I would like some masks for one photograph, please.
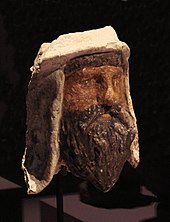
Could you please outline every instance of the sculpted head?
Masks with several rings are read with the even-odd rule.
[[[138,133],[137,128],[136,121],[129,90],[129,78],[128,67],[129,49],[127,45],[119,40],[113,28],[109,27],[104,27],[106,28],[79,33],[75,33],[61,36],[56,40],[51,43],[46,43],[42,45],[32,68],[33,73],[29,86],[27,100],[27,134],[26,141],[27,145],[23,159],[23,168],[28,186],[28,193],[38,193],[47,186],[55,174],[60,170],[62,165],[66,166],[67,170],[76,176],[80,177],[91,182],[97,188],[105,192],[109,191],[118,179],[125,162],[129,161],[132,166],[136,167],[139,161]]]

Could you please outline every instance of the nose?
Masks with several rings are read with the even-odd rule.
[[[115,100],[114,96],[115,98],[115,93],[113,87],[109,85],[104,95],[103,101],[103,105],[110,106],[112,106],[114,104]]]

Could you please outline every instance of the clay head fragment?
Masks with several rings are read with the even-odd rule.
[[[139,162],[138,134],[135,116],[129,90],[129,78],[128,67],[129,49],[127,45],[119,40],[113,28],[109,26],[100,29],[63,35],[51,43],[45,43],[41,46],[32,68],[32,76],[28,87],[27,104],[27,123],[26,146],[22,164],[28,189],[28,193],[37,193],[43,190],[50,182],[55,174],[58,173],[63,165],[74,175],[89,181],[97,188],[105,192],[109,191],[117,181],[121,172],[125,162],[129,161],[132,166],[136,167]]]

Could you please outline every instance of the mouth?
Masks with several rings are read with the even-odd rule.
[[[92,119],[89,124],[88,127],[94,123],[96,121],[108,121],[114,118],[117,118],[119,113],[121,110],[121,106],[116,104],[112,106],[102,106],[102,110],[93,118]]]
[[[101,115],[97,118],[95,119],[101,121],[106,121],[112,119],[112,117],[109,113],[105,113]]]

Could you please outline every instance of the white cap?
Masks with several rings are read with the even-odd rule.
[[[121,50],[124,58],[128,59],[129,55],[129,48],[126,43],[119,40],[117,35],[114,29],[110,26],[106,26],[106,27],[94,30],[65,34],[60,36],[55,40],[50,43],[46,43],[42,44],[35,60],[34,65],[31,70],[37,73],[41,73],[45,74],[62,68],[65,63],[71,59],[79,56],[84,55],[92,54],[102,52],[107,52],[115,50]]]

